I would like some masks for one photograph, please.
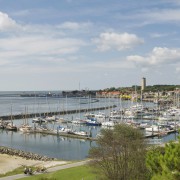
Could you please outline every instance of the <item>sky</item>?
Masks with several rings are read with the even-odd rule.
[[[0,91],[56,90],[77,90],[82,89],[95,90],[113,87],[127,87],[141,84],[141,80],[144,76],[148,85],[165,84],[180,85],[180,1],[178,0],[109,0],[4,0],[0,0]]]

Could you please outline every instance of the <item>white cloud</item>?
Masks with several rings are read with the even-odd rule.
[[[161,10],[155,11],[154,12],[152,11],[148,13],[146,13],[144,17],[146,17],[152,20],[157,21],[180,21],[180,9],[165,9]]]
[[[73,37],[69,38],[65,30],[60,31],[56,25],[48,25],[28,24],[30,25],[24,24],[22,25],[17,23],[6,14],[1,12],[0,13],[0,31],[8,32],[5,36],[1,35],[0,40],[0,66],[8,65],[12,67],[18,65],[25,66],[31,64],[36,64],[44,62],[48,62],[50,61],[53,63],[60,62],[65,59],[69,59],[67,57],[72,54],[76,54],[80,49],[82,47],[87,45],[82,39],[77,37]],[[67,22],[63,23],[61,27],[66,27],[71,29],[84,28],[88,26],[88,23],[84,23],[80,24],[71,22],[71,23]]]
[[[1,31],[6,30],[10,30],[16,28],[17,28],[18,25],[17,24],[14,20],[10,18],[7,14],[0,12],[0,29]]]
[[[165,37],[169,35],[170,35],[172,34],[164,33],[152,33],[150,36],[153,38],[158,38]]]
[[[1,51],[0,56],[1,59],[7,60],[7,62],[22,59],[29,59],[29,57],[35,57],[32,59],[36,59],[42,56],[53,57],[57,58],[57,56],[60,56],[68,54],[76,53],[79,49],[81,47],[85,45],[86,44],[82,41],[77,39],[69,38],[56,38],[40,36],[24,36],[20,37],[13,37],[6,39],[0,39],[0,47]]]
[[[143,41],[142,39],[137,37],[135,34],[131,34],[125,33],[120,34],[112,32],[105,32],[100,34],[99,38],[97,38],[93,39],[93,42],[98,45],[97,46],[98,50],[102,51],[106,51],[109,50],[114,49],[119,51],[129,49],[134,47],[135,46],[143,43]]]
[[[160,47],[155,47],[152,51],[151,53],[146,56],[141,56],[135,55],[129,56],[128,55],[127,60],[143,66],[153,66],[167,64],[175,64],[179,62],[180,58],[180,49],[169,49],[165,47],[164,48]]]
[[[117,17],[120,21],[125,21],[127,22],[126,27],[130,28],[135,27],[141,27],[158,23],[169,23],[173,24],[179,22],[180,20],[180,8],[168,7],[170,8],[163,8],[159,6],[156,7],[158,8],[152,8],[144,7],[141,9],[139,9],[128,14],[118,14]]]
[[[58,28],[63,29],[75,30],[84,29],[91,27],[93,25],[89,22],[85,23],[69,22],[65,22],[57,26]]]
[[[151,23],[168,22],[179,22],[180,20],[180,9],[157,9],[153,10],[148,10],[140,12],[138,13],[140,14],[134,15],[134,17],[142,19],[145,19],[145,21],[147,24]]]

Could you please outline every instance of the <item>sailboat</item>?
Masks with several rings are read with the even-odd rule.
[[[16,125],[13,124],[12,117],[12,104],[11,106],[11,119],[10,117],[11,122],[8,123],[5,128],[6,130],[17,131],[17,129],[18,129]]]
[[[81,118],[80,110],[81,111],[80,103],[81,105],[80,98],[79,96],[79,117],[76,117],[76,119],[71,121],[73,124],[84,125],[86,124],[86,120],[82,119]]]
[[[32,132],[33,130],[31,125],[29,125],[27,117],[27,115],[26,111],[27,111],[25,106],[25,113],[24,122],[19,129],[20,131],[25,132]]]

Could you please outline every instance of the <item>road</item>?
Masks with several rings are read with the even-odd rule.
[[[79,166],[84,165],[90,160],[84,160],[86,161],[82,161],[68,164],[64,165],[57,166],[49,168],[48,168],[47,172],[48,170],[48,174],[49,173],[60,170],[70,168]],[[0,178],[0,180],[15,180],[26,177],[29,177],[29,175],[23,174],[16,174],[18,175],[8,176]]]

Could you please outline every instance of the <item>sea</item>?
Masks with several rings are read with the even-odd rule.
[[[64,118],[68,118],[70,120],[77,118],[85,119],[84,113],[80,113],[80,109],[90,109],[101,107],[105,107],[115,105],[117,109],[122,108],[126,108],[133,104],[129,101],[122,101],[118,98],[109,98],[77,97],[66,97],[58,96],[54,97],[44,96],[39,97],[35,96],[20,96],[23,94],[31,94],[35,93],[46,94],[50,92],[43,91],[29,91],[25,92],[21,91],[7,91],[5,92],[0,92],[0,116],[6,116],[13,117],[13,115],[21,114],[23,115],[31,113],[38,115],[42,115],[47,112],[56,112],[72,110],[76,110],[76,113],[72,114],[60,115]],[[19,131],[16,132],[0,129],[0,146],[3,146],[21,150],[28,152],[31,152],[46,156],[63,160],[80,160],[88,158],[88,152],[91,147],[96,146],[96,142],[88,140],[71,138],[61,136],[40,134],[41,133],[23,133]],[[96,126],[73,125],[70,123],[66,125],[76,130],[83,130],[91,133],[94,138],[100,131],[102,127]],[[168,142],[169,140],[173,140],[177,138],[177,133],[173,133],[163,137],[160,140],[163,142]],[[55,123],[49,123],[47,126],[51,129],[56,129],[58,125],[65,126],[57,122]],[[24,119],[17,119],[12,122],[18,126],[23,124]],[[144,102],[144,106],[151,107],[155,105],[150,102]],[[102,112],[108,115],[112,109],[100,110]],[[28,123],[33,125],[32,118],[28,118]],[[63,91],[54,91],[50,93],[54,93],[59,94]],[[95,111],[93,112],[97,113],[100,111]],[[140,119],[136,121],[141,121]]]

